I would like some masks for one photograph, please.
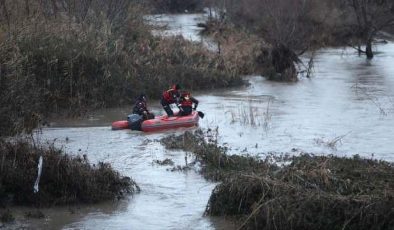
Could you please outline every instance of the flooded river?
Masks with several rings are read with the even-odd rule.
[[[267,81],[259,76],[254,76],[249,78],[251,85],[247,88],[216,92],[211,92],[200,97],[202,101],[202,108],[208,111],[207,119],[202,122],[203,126],[218,126],[222,143],[228,143],[235,153],[246,149],[250,152],[261,154],[269,152],[289,152],[293,150],[325,154],[348,155],[358,154],[364,156],[394,161],[394,149],[392,143],[394,132],[394,43],[377,46],[380,52],[374,59],[369,61],[354,54],[353,50],[329,49],[320,51],[316,56],[314,77],[310,79],[302,77],[298,83],[280,83]]]
[[[378,45],[375,59],[369,61],[362,57],[358,57],[353,50],[331,49],[322,50],[316,54],[314,76],[310,78],[302,78],[296,83],[284,83],[270,82],[259,76],[247,76],[250,85],[244,87],[193,93],[200,102],[198,110],[205,112],[205,118],[199,122],[202,128],[218,129],[218,142],[229,147],[232,153],[241,154],[246,152],[263,156],[269,152],[279,153],[286,152],[294,153],[307,152],[350,156],[356,154],[363,156],[394,161],[394,149],[392,143],[394,134],[394,43]],[[110,125],[112,121],[122,119],[131,111],[131,107],[96,112],[86,119],[67,121],[54,121],[51,128],[45,128],[39,138],[43,141],[55,141],[56,145],[61,146],[70,154],[86,154],[91,163],[102,161],[107,162],[124,175],[132,177],[141,187],[141,193],[120,202],[87,207],[71,207],[58,210],[42,210],[47,216],[46,222],[28,223],[37,228],[61,229],[233,229],[231,223],[222,219],[215,219],[202,216],[211,192],[215,184],[205,180],[195,171],[180,172],[171,170],[172,166],[155,165],[154,160],[172,159],[176,165],[183,166],[190,157],[185,152],[165,150],[158,140],[163,137],[174,133],[181,134],[184,130],[173,130],[165,132],[149,134],[127,130],[111,131]],[[166,20],[187,21],[187,25],[182,24],[182,29],[194,35],[197,29],[193,22],[197,15],[169,16]],[[155,112],[162,113],[158,101],[148,101]]]

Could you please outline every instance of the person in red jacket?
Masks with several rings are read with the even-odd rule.
[[[179,107],[180,111],[178,115],[181,116],[186,116],[191,114],[194,109],[195,111],[198,105],[199,101],[193,97],[192,97],[190,93],[186,91],[183,91],[181,94],[179,102]]]
[[[161,100],[161,104],[163,107],[169,118],[170,117],[174,115],[174,114],[170,106],[172,104],[177,104],[179,101],[180,94],[179,91],[181,88],[179,84],[175,84],[177,85],[173,85],[170,89],[163,92]]]

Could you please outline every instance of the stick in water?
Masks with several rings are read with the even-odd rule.
[[[38,166],[38,173],[37,178],[34,185],[34,193],[37,193],[39,190],[39,183],[42,170],[43,160],[42,156],[40,156]]]

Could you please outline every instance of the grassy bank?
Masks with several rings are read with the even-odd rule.
[[[232,86],[243,84],[237,67],[226,62],[223,58],[180,37],[164,38],[152,36],[150,27],[145,22],[143,17],[146,10],[143,6],[127,1],[121,1],[116,4],[98,1],[80,1],[75,5],[61,1],[53,1],[43,4],[32,2],[25,7],[25,1],[20,0],[16,1],[6,0],[2,11],[7,13],[4,17],[0,17],[0,120],[1,136],[13,135],[20,132],[29,132],[46,117],[53,115],[79,116],[92,109],[131,104],[136,96],[142,92],[146,93],[151,99],[158,99],[163,91],[176,82],[181,84],[184,88],[193,90]]]
[[[216,42],[218,55],[224,60],[224,62],[234,66],[233,68],[238,70],[241,74],[246,75],[254,74],[261,70],[260,66],[258,64],[258,60],[262,53],[262,50],[271,46],[256,34],[253,34],[231,23],[212,18],[205,23],[199,24],[199,26],[203,27],[202,34],[211,37]]]
[[[169,148],[181,148],[195,153],[197,160],[201,162],[203,166],[201,171],[204,176],[222,182],[213,191],[206,210],[206,214],[216,216],[231,216],[239,218],[239,229],[391,229],[394,224],[394,165],[387,162],[360,158],[356,156],[352,158],[344,158],[332,156],[323,156],[303,155],[289,159],[291,163],[281,167],[271,163],[268,159],[262,160],[247,156],[227,155],[225,148],[219,146],[214,142],[208,143],[202,130],[193,134],[187,132],[183,135],[165,138],[161,141]]]
[[[127,194],[132,194],[140,189],[133,180],[127,177],[123,177],[108,164],[100,162],[97,165],[89,163],[86,156],[71,156],[58,149],[53,146],[35,146],[31,142],[24,140],[15,141],[0,141],[0,207],[5,207],[11,205],[19,205],[40,207],[47,206],[86,203],[95,203],[101,201],[121,198]],[[39,183],[39,190],[36,194],[33,191],[38,172],[38,162],[41,155],[43,159],[42,171]]]

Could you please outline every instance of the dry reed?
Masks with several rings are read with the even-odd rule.
[[[173,136],[163,139],[163,143],[169,148],[181,148],[195,153],[197,158],[203,165],[201,172],[207,178],[222,181],[213,191],[207,206],[206,213],[207,215],[236,217],[239,221],[239,229],[363,229],[393,229],[394,223],[394,165],[389,162],[365,159],[356,156],[349,158],[330,156],[317,156],[305,154],[288,159],[291,163],[278,167],[267,159],[263,160],[247,156],[234,155],[228,156],[225,148],[219,146],[215,143],[208,143],[204,137],[204,132],[200,130],[193,133],[186,132],[180,136]]]
[[[123,177],[117,172],[113,170],[109,164],[100,162],[97,165],[89,163],[86,156],[69,156],[53,146],[33,146],[29,141],[23,140],[0,142],[0,153],[2,166],[0,170],[0,204],[6,205],[15,204],[24,205],[45,206],[79,203],[92,203],[105,200],[118,199],[128,194],[139,191],[139,188],[131,178],[127,177]],[[43,158],[43,165],[42,172],[39,184],[39,192],[33,193],[33,186],[37,176],[37,170],[38,160],[41,155]]]

